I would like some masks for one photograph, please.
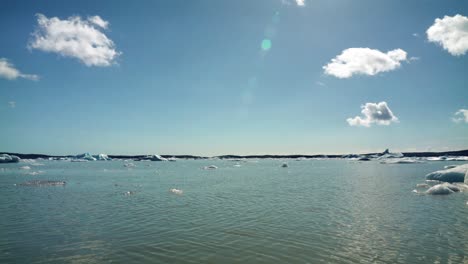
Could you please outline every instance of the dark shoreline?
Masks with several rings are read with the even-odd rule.
[[[224,155],[209,157],[205,156],[185,155],[160,155],[164,158],[189,159],[208,159],[212,158],[227,159],[284,159],[311,158],[338,158],[361,157],[368,157],[378,155],[382,155],[382,153],[368,153],[366,154],[359,154],[327,155],[320,154],[316,155],[303,155],[299,154],[287,155]],[[461,150],[457,151],[435,152],[403,152],[404,157],[429,157],[452,156],[468,156],[468,150]],[[74,158],[76,155],[57,155],[35,154],[27,154],[4,152],[0,152],[2,154],[15,155],[22,159],[36,159],[40,158],[45,159],[54,158],[52,159],[67,158]],[[109,158],[116,159],[138,159],[136,160],[144,159],[148,155],[108,155]]]

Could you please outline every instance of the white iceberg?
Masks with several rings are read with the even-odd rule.
[[[439,184],[434,186],[430,188],[426,191],[426,194],[437,195],[445,195],[454,193],[456,188],[451,188],[445,183],[443,184]]]
[[[16,163],[20,161],[20,158],[16,156],[12,155],[4,154],[0,154],[0,163]]]
[[[93,155],[93,157],[97,160],[105,161],[110,160],[112,159],[110,158],[109,158],[107,154],[100,154],[96,155]]]
[[[30,170],[31,168],[28,166],[23,166],[18,169],[26,170]]]
[[[429,180],[436,180],[446,182],[464,182],[468,184],[468,178],[466,175],[468,172],[468,164],[463,164],[465,165],[461,165],[448,169],[441,170],[430,173],[426,175],[426,179]]]
[[[95,159],[90,153],[85,153],[81,154],[77,155],[76,154],[75,159],[84,160],[92,161],[96,161],[96,157]]]
[[[155,154],[153,155],[148,155],[144,158],[145,160],[158,161],[167,161],[169,160],[159,155]]]
[[[386,149],[377,159],[381,160],[382,159],[400,158],[402,158],[404,155],[401,153],[392,153],[388,150],[390,149]]]

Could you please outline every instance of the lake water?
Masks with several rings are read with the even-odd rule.
[[[340,160],[320,160],[288,161],[289,168],[281,168],[282,160],[265,160],[242,162],[212,160],[180,161],[174,162],[134,162],[135,168],[124,167],[124,161],[71,162],[63,161],[36,161],[44,165],[37,166],[22,162],[17,164],[0,164],[0,263],[276,263],[468,263],[468,193],[460,193],[444,196],[419,195],[412,191],[418,183],[423,183],[425,174],[459,162],[431,162],[420,164],[381,164],[377,161],[363,162]],[[36,187],[14,185],[31,180],[63,180],[68,183],[64,186]],[[171,187],[183,190],[183,195],[170,193]],[[217,170],[202,170],[207,165],[219,166]],[[44,171],[36,176],[28,173]],[[29,170],[19,169],[29,165]]]

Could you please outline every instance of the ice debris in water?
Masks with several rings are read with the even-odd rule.
[[[383,164],[415,164],[424,163],[423,161],[415,159],[407,158],[393,158],[386,160],[380,162]]]
[[[202,168],[205,170],[209,170],[218,169],[218,167],[214,165],[209,165],[211,166],[206,166]]]
[[[464,182],[468,184],[468,177],[466,177],[466,174],[468,174],[468,164],[464,164],[449,169],[441,170],[430,173],[426,175],[426,179],[429,180],[436,180],[446,182]]]
[[[16,163],[20,161],[20,158],[16,156],[12,155],[4,154],[0,154],[0,163]]]
[[[19,184],[19,186],[63,186],[67,183],[65,181],[61,181],[43,180],[36,180],[32,181],[29,181],[22,183]]]
[[[125,163],[124,166],[125,167],[129,168],[136,167],[136,165],[132,163]]]
[[[45,172],[43,171],[34,171],[27,174],[30,175],[35,176],[43,173]]]
[[[135,194],[135,192],[133,191],[128,191],[124,193],[125,196],[129,196]]]
[[[169,192],[171,192],[175,194],[179,195],[183,194],[183,191],[179,189],[173,188],[169,190],[171,191]]]
[[[422,184],[417,184],[416,187],[423,188],[428,188],[431,186],[428,184],[424,183]]]
[[[28,166],[23,166],[18,169],[26,170],[30,170],[31,168]]]

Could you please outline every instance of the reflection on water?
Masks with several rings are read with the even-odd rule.
[[[146,263],[316,263],[321,262],[344,263],[468,263],[468,193],[458,193],[447,196],[418,195],[412,192],[417,184],[423,182],[426,173],[443,168],[446,162],[430,162],[423,164],[381,164],[377,162],[360,163],[341,160],[319,160],[287,161],[289,168],[280,168],[284,161],[264,160],[257,162],[244,162],[240,167],[229,161],[180,161],[174,162],[133,162],[134,166],[124,166],[124,161],[74,163],[62,161],[42,161],[41,174],[34,174],[18,168],[29,164],[2,164],[0,171],[0,263],[42,263],[46,262],[69,263],[100,263],[105,262]],[[65,186],[14,186],[18,183],[38,181],[66,181]],[[213,170],[200,169],[213,164],[219,169]]]

